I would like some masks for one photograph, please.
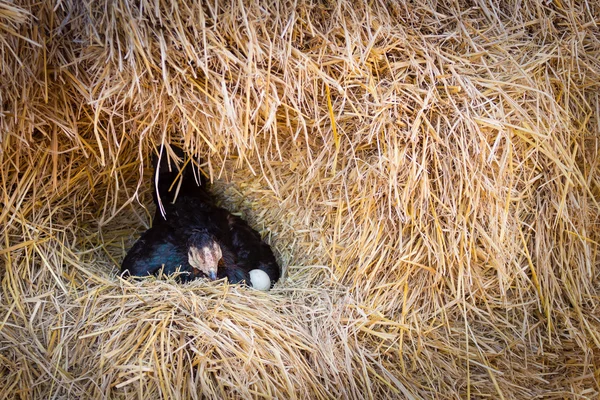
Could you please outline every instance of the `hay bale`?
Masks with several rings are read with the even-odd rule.
[[[5,398],[172,398],[460,398],[593,398],[600,393],[600,255],[599,170],[600,8],[596,2],[476,2],[470,5],[442,1],[419,6],[405,2],[360,4],[354,2],[277,4],[246,1],[224,6],[191,1],[23,1],[0,3],[0,166],[0,249],[2,280],[0,296],[0,397]],[[136,283],[118,279],[117,267],[138,233],[150,225],[148,156],[155,144],[174,141],[202,157],[222,203],[245,216],[271,243],[287,275],[269,294],[232,286],[195,282],[185,286],[154,279]]]

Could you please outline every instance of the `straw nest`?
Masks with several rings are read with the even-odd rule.
[[[600,56],[599,3],[594,1],[412,2],[241,2],[200,4],[197,0],[83,1],[24,0],[0,3],[1,195],[0,398],[504,398],[593,398],[599,394],[600,368],[600,179]],[[268,294],[219,283],[196,282],[182,286],[168,280],[124,281],[117,276],[119,263],[139,233],[152,222],[149,156],[155,144],[175,142],[201,157],[221,203],[242,215],[273,245],[286,277]]]

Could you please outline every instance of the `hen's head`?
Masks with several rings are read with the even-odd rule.
[[[222,250],[216,238],[211,234],[205,231],[197,231],[188,239],[188,262],[193,269],[201,272],[207,276],[210,280],[216,280],[218,265],[222,257]]]

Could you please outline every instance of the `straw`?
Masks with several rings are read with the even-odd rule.
[[[263,2],[204,3],[194,0],[20,1],[0,3],[0,398],[279,398],[283,399],[410,398],[597,398],[600,393],[600,255],[600,97],[600,6],[595,2],[387,2]],[[201,160],[196,166],[213,181],[212,191],[221,205],[242,216],[272,245],[285,276],[268,294],[220,282],[197,281],[184,286],[164,277],[131,282],[118,277],[119,264],[140,233],[151,225],[153,184],[150,157],[157,145],[176,143]]]

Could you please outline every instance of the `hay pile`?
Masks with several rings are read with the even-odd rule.
[[[80,1],[23,0],[0,3],[0,193],[0,250],[2,284],[0,295],[0,398],[464,398],[593,398],[600,393],[600,118],[600,5],[595,1],[411,2],[235,2],[221,6],[192,0]],[[149,226],[152,211],[148,159],[154,144],[177,141],[204,159],[222,203],[245,217],[272,245],[287,275],[269,294],[204,281],[180,286],[167,281],[126,282],[116,277],[117,267],[138,234]]]

